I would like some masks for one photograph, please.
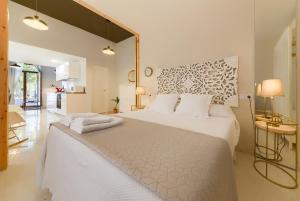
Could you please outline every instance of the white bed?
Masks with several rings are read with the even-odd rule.
[[[147,201],[157,201],[162,200],[149,190],[124,173],[98,154],[93,151],[85,145],[76,140],[55,127],[51,127],[44,149],[48,154],[44,153],[43,157],[47,157],[41,172],[41,184],[42,188],[48,188],[52,194],[54,201]],[[189,130],[221,138],[227,141],[233,153],[239,137],[239,126],[234,115],[227,117],[206,117],[200,118],[171,114],[160,114],[148,111],[133,112],[123,113],[119,116],[152,122]]]

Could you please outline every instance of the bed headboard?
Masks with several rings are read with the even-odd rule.
[[[186,93],[197,94],[209,94],[214,95],[213,102],[217,104],[223,104],[235,107],[239,106],[238,105],[238,56],[221,59],[206,61],[202,63],[198,63],[190,65],[181,65],[177,67],[165,68],[160,68],[158,74],[157,78],[158,84],[158,94],[168,94],[173,93],[182,94]]]

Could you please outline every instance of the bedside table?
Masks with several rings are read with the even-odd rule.
[[[262,114],[258,114],[260,115],[255,115],[256,122],[257,121],[269,121],[269,119],[264,116],[266,115]]]
[[[254,168],[258,173],[269,181],[284,188],[288,188],[293,189],[298,187],[297,179],[298,175],[297,170],[297,143],[296,145],[295,155],[293,161],[293,165],[287,165],[283,163],[284,159],[282,155],[282,151],[285,146],[286,137],[294,137],[297,142],[297,124],[285,124],[283,123],[278,126],[274,126],[268,121],[255,121],[255,142],[254,155],[255,159],[253,163]],[[276,168],[293,181],[292,185],[287,184],[283,184],[271,177],[269,168]],[[264,166],[259,166],[260,163]]]

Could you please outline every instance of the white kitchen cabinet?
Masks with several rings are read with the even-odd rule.
[[[57,99],[56,93],[52,92],[48,92],[47,95],[47,110],[50,111],[54,111],[56,110],[57,102],[56,103]]]
[[[56,81],[58,81],[63,80],[64,72],[63,73],[64,67],[65,66],[61,65],[57,67],[56,68]]]
[[[81,67],[79,62],[67,62],[63,64],[62,64],[56,68],[56,81],[72,79],[80,79],[81,77]]]

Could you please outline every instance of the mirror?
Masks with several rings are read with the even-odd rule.
[[[35,1],[13,0],[9,2],[10,17],[9,22],[9,60],[11,64],[9,71],[10,84],[10,105],[18,105],[26,109],[46,109],[64,115],[69,113],[84,112],[111,113],[128,111],[137,103],[136,88],[138,84],[138,34],[110,18],[95,10],[91,10],[84,2],[49,0],[38,1],[38,24],[31,24],[35,10]],[[30,65],[37,69],[41,78],[27,83],[22,78],[24,73],[29,74],[23,66]],[[130,73],[130,82],[128,79]],[[58,92],[62,94],[57,96]]]
[[[280,0],[276,1],[268,0],[256,0],[255,5],[255,72],[256,94],[255,102],[256,108],[256,113],[260,114],[265,112],[270,113],[278,113],[290,119],[296,120],[296,95],[297,97],[296,85],[297,75],[296,70],[297,66],[296,61],[296,0]],[[270,80],[270,84],[268,88],[268,82],[265,82],[265,86],[263,86],[264,80]],[[275,80],[271,83],[271,79],[277,79],[277,86]],[[274,90],[276,91],[269,92],[266,90]]]
[[[257,172],[271,182],[285,188],[297,188],[297,153],[297,125],[296,121],[297,115],[297,76],[296,49],[297,43],[296,38],[296,0],[255,0],[255,75],[256,89],[255,108],[256,112],[255,121],[255,130],[254,167]]]

